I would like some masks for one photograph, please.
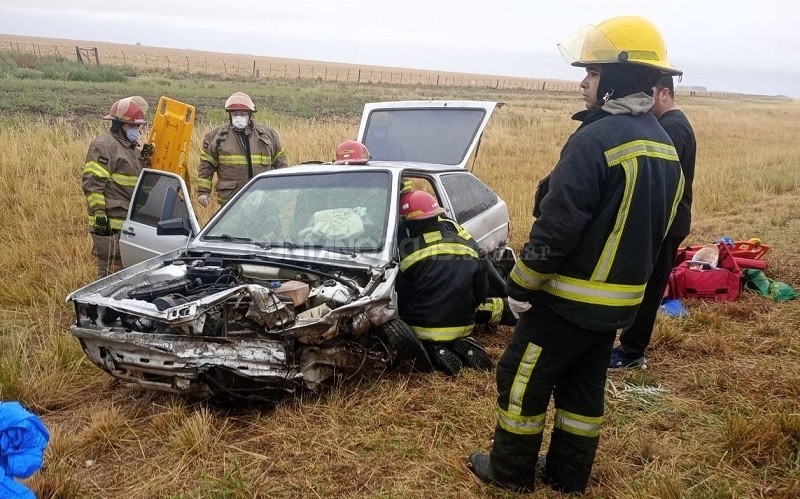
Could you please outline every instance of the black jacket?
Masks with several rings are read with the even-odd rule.
[[[696,140],[694,132],[685,114],[678,109],[673,109],[661,115],[658,120],[673,142],[679,157],[685,180],[683,195],[674,220],[668,232],[669,237],[686,237],[690,231],[691,222],[692,188],[695,169],[696,151]]]
[[[596,330],[611,330],[631,325],[661,244],[678,206],[684,183],[677,154],[668,136],[652,114],[610,114],[599,109],[576,114],[573,118],[583,122],[563,147],[559,162],[537,190],[534,211],[536,219],[519,259],[511,273],[507,288],[510,297],[526,301],[534,299],[579,326]]]
[[[422,221],[406,222],[404,226],[407,236],[399,243],[400,267],[396,287],[398,299],[399,314],[415,331],[420,339],[430,341],[450,341],[470,334],[474,326],[475,309],[487,298],[488,282],[485,270],[473,243],[455,233],[452,224],[444,220],[431,219]]]

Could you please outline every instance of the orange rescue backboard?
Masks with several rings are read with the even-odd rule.
[[[170,98],[162,96],[159,101],[149,135],[148,142],[154,146],[155,150],[153,155],[150,159],[150,167],[161,170],[168,171],[180,175],[190,188],[190,177],[188,168],[189,152],[195,117],[195,107]]]

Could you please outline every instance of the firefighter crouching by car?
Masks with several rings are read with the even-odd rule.
[[[269,170],[288,166],[285,153],[277,133],[267,126],[255,123],[252,118],[257,109],[250,97],[243,92],[236,92],[225,101],[225,109],[229,114],[229,123],[215,128],[206,134],[203,140],[197,184],[198,202],[206,208],[211,202],[212,179],[216,172],[217,178],[216,190],[218,202],[223,206],[254,176]]]
[[[482,347],[471,335],[474,328],[475,310],[485,299],[488,291],[486,271],[475,247],[462,237],[452,231],[449,224],[438,218],[444,212],[433,195],[417,190],[410,190],[400,196],[400,213],[404,221],[399,247],[400,267],[396,285],[400,318],[408,323],[425,346],[436,368],[450,375],[456,375],[464,366],[484,370],[492,370],[493,363]]]
[[[559,45],[564,57],[587,71],[580,88],[588,108],[572,117],[582,122],[568,140],[552,173],[538,185],[534,205],[534,220],[528,240],[510,275],[507,287],[509,303],[520,318],[512,338],[497,367],[496,429],[490,454],[474,453],[468,457],[471,471],[484,482],[516,490],[532,491],[550,397],[554,398],[555,414],[542,480],[561,492],[583,492],[587,486],[598,445],[603,416],[606,373],[616,330],[632,324],[663,239],[681,200],[684,182],[678,156],[668,135],[649,111],[653,103],[652,86],[661,74],[682,74],[666,60],[666,48],[659,32],[647,19],[624,15],[587,28]]]
[[[487,297],[476,307],[474,321],[476,325],[480,325],[491,331],[495,331],[498,325],[514,326],[517,320],[510,309],[506,298],[498,297]],[[491,263],[483,253],[480,247],[470,233],[454,220],[437,214],[436,220],[441,223],[441,228],[458,236],[468,243],[479,255],[487,272],[492,272]],[[413,181],[409,178],[403,178],[400,191],[401,196],[413,190]],[[402,238],[407,236],[409,232],[405,229],[404,220],[401,220],[400,234]],[[363,146],[365,151],[367,147]]]
[[[138,147],[141,126],[146,123],[145,117],[148,107],[146,100],[138,95],[116,101],[103,119],[111,121],[110,131],[94,139],[89,147],[82,176],[82,189],[86,198],[88,213],[88,222],[93,244],[92,253],[96,260],[98,279],[120,270],[122,265],[118,247],[120,234],[137,180],[142,168],[147,166],[148,156],[153,154],[149,143],[143,148]]]

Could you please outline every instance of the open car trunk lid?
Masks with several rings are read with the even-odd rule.
[[[494,109],[502,105],[495,102],[481,101],[392,101],[366,104],[363,112],[358,139],[368,147],[373,161],[402,161],[445,165],[456,168],[464,168],[479,142],[484,129]]]

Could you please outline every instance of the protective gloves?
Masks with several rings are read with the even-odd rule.
[[[202,194],[198,196],[198,203],[204,207],[208,207],[211,201],[211,199],[210,195],[206,194]]]
[[[155,150],[155,148],[153,144],[147,143],[142,146],[141,152],[141,156],[144,158],[149,158],[154,154]]]
[[[110,226],[109,221],[105,213],[101,213],[94,216],[93,230],[94,234],[102,236],[108,236],[112,234]]]
[[[519,319],[519,315],[524,312],[531,308],[530,302],[524,301],[520,301],[516,300],[509,296],[508,299],[509,307],[512,313],[516,319]]]

